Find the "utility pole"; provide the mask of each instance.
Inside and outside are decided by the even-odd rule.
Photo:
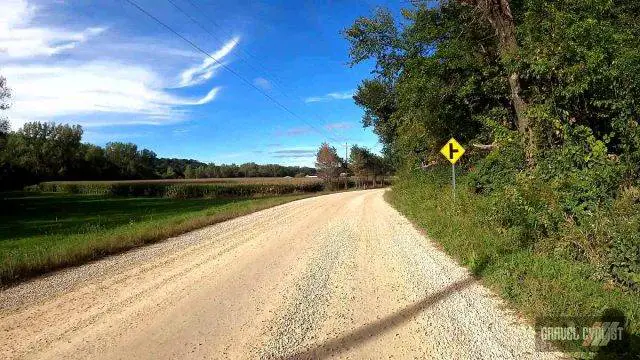
[[[349,143],[345,142],[345,175],[346,173],[345,180],[345,190],[349,189],[348,188],[348,144]]]

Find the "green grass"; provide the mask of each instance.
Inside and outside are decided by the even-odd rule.
[[[7,195],[0,202],[3,211],[0,215],[0,285],[5,285],[42,273],[67,266],[75,265],[138,246],[172,237],[204,226],[305,197],[310,195],[295,195],[241,199],[195,199],[143,198],[115,198],[81,195],[46,194],[42,195],[16,193]]]
[[[471,193],[463,186],[459,186],[455,202],[452,198],[449,173],[432,172],[419,175],[408,176],[396,182],[388,198],[391,204],[421,228],[447,252],[506,300],[512,307],[532,320],[542,316],[601,316],[608,308],[623,312],[629,322],[628,328],[634,354],[640,352],[640,294],[626,291],[601,281],[593,280],[596,269],[587,264],[538,254],[514,244],[508,230],[498,227],[488,215],[492,204],[485,197]]]

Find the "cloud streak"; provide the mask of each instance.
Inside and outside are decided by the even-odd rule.
[[[278,150],[270,152],[271,156],[275,158],[312,158],[316,156],[317,150],[308,148],[306,149],[300,149],[297,148],[293,149],[286,149]]]
[[[98,35],[109,30],[104,26],[92,26],[80,31],[48,27],[41,24],[32,27],[31,22],[39,9],[23,0],[6,0],[0,13],[0,66],[3,75],[8,78],[14,95],[13,105],[8,114],[14,128],[20,127],[27,121],[54,121],[79,123],[85,126],[101,126],[142,124],[161,125],[187,120],[188,107],[204,105],[214,101],[221,90],[221,86],[213,86],[201,97],[181,96],[171,89],[177,88],[175,74],[179,73],[178,87],[186,87],[204,83],[212,77],[220,66],[212,59],[207,57],[199,64],[167,76],[154,71],[144,59],[126,59],[127,52],[110,52],[118,58],[107,60],[95,60],[98,56],[94,49],[100,52],[104,48],[129,48],[133,46],[131,42],[111,43],[100,41],[92,47],[88,44],[82,50],[83,55],[90,54],[89,60],[77,54],[79,45],[97,40]],[[230,54],[240,40],[238,36],[227,42],[213,54],[214,58],[221,60]],[[173,55],[183,60],[190,58],[190,52],[183,51]],[[65,52],[63,61],[57,54]],[[38,14],[38,19],[45,18],[46,14]]]
[[[263,90],[267,91],[271,90],[272,86],[270,81],[264,78],[260,77],[254,79],[253,84]]]
[[[305,103],[326,102],[324,101],[340,100],[351,99],[353,96],[353,91],[347,91],[343,92],[334,92],[330,93],[320,96],[316,96],[308,97],[305,99]]]
[[[353,123],[345,122],[339,122],[335,123],[330,123],[326,125],[325,124],[325,129],[330,130],[328,131],[337,130],[347,130],[353,128]]]
[[[143,115],[145,119],[137,119],[123,120],[121,124],[160,124],[180,121],[184,119],[183,106],[202,105],[213,101],[219,92],[220,87],[214,87],[203,98],[188,98],[176,96],[162,89],[162,79],[155,73],[143,67],[114,63],[104,63],[97,62],[74,66],[64,66],[52,67],[42,66],[4,67],[3,72],[11,80],[15,96],[13,106],[9,113],[11,119],[23,123],[30,120],[41,120],[78,114],[99,113],[111,113]]]
[[[187,69],[181,73],[180,78],[179,87],[185,87],[203,83],[211,78],[220,67],[223,59],[236,47],[240,39],[239,37],[234,37],[234,38],[225,43],[222,48],[218,49],[212,56],[214,59],[210,57],[206,57],[201,64]]]
[[[80,31],[73,31],[58,29],[38,27],[29,27],[28,23],[32,20],[36,10],[36,6],[31,6],[24,0],[7,0],[2,6],[2,15],[0,15],[0,57],[9,58],[30,58],[40,56],[50,56],[74,49],[91,38],[104,32],[107,27],[89,27]]]
[[[277,137],[278,136],[293,137],[305,135],[310,133],[314,130],[310,127],[294,127],[296,128],[292,128],[284,130],[280,130],[276,132]]]

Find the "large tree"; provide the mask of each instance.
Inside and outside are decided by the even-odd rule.
[[[505,63],[513,62],[518,54],[518,44],[516,36],[516,28],[514,18],[509,0],[456,0],[464,4],[467,4],[474,7],[483,19],[489,22],[494,30],[495,34],[499,41],[499,51]],[[516,114],[518,131],[528,136],[530,132],[529,121],[527,110],[527,103],[522,97],[522,87],[520,74],[515,67],[509,67],[508,76],[508,81],[510,88],[510,95],[513,107]]]
[[[605,141],[612,156],[620,155],[630,166],[629,174],[640,172],[640,136],[637,129],[640,62],[640,3],[632,0],[597,0],[586,2],[582,0],[545,1],[541,0],[452,0],[439,2],[435,7],[421,5],[403,12],[404,20],[398,25],[389,12],[379,10],[370,17],[358,19],[344,32],[351,45],[350,53],[353,64],[370,59],[376,63],[371,78],[363,81],[353,98],[365,111],[362,124],[373,127],[387,151],[413,165],[430,156],[438,157],[437,151],[452,135],[464,143],[506,144],[524,138],[525,162],[532,169],[570,139],[571,134],[583,126],[598,139]]]
[[[10,124],[6,116],[5,117],[4,111],[8,110],[11,104],[10,101],[12,95],[11,91],[6,82],[6,78],[0,75],[0,152],[2,151],[6,137],[10,131]]]
[[[7,84],[6,78],[0,75],[0,153],[4,146],[4,141],[11,130],[9,121],[3,112],[9,109],[11,105],[10,101],[12,94],[10,89]]]
[[[6,147],[7,137],[10,131],[10,124],[4,113],[10,106],[11,91],[7,85],[6,79],[0,74],[0,188],[2,188],[10,175],[10,166],[8,156],[5,150]]]
[[[14,136],[10,136],[7,145],[8,156],[14,164],[22,168],[27,169],[38,179],[53,179],[71,175],[75,164],[79,159],[78,155],[81,148],[82,128],[78,126],[62,125],[51,123],[30,122],[25,124]]]
[[[350,53],[353,65],[371,58],[376,63],[372,79],[365,80],[359,87],[354,97],[357,104],[364,108],[363,126],[372,126],[383,144],[386,155],[412,161],[419,161],[435,154],[445,141],[454,136],[464,142],[473,139],[486,140],[491,137],[484,124],[490,114],[491,120],[509,125],[515,123],[512,112],[495,113],[495,109],[501,109],[510,102],[508,85],[499,56],[498,44],[489,25],[477,19],[476,11],[468,6],[453,2],[448,2],[437,8],[420,7],[412,11],[404,11],[407,22],[400,33],[389,11],[379,10],[370,18],[360,18],[344,32],[351,45]]]

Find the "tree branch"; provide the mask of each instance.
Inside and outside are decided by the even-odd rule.
[[[494,149],[498,147],[498,144],[495,142],[491,143],[493,144],[472,144],[473,147],[483,150],[485,150],[489,151]]]

